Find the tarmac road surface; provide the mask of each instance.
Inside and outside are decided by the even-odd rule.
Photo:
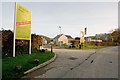
[[[45,67],[41,69],[39,69],[23,77],[26,78],[57,78],[118,78],[118,46],[114,46],[116,47],[109,47],[101,49],[96,49],[82,50],[78,50],[62,49],[56,49],[52,50],[57,54],[57,57],[55,61]]]

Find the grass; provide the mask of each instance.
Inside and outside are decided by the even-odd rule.
[[[88,46],[82,46],[81,50],[82,49],[96,49],[105,48],[107,46],[92,46],[88,45],[90,46],[86,45]],[[75,47],[73,48],[69,48],[72,49],[81,49],[79,47]]]
[[[94,49],[105,48],[105,46],[83,46],[83,49]]]
[[[45,62],[51,59],[54,55],[53,53],[47,52],[43,53],[41,52],[37,53],[39,52],[35,53],[30,54],[32,55],[27,54],[19,55],[14,58],[13,57],[5,58],[2,60],[2,76],[3,80],[9,80],[7,79],[12,80],[13,80],[13,79],[22,77],[24,74],[23,73],[28,70],[38,65],[38,64],[36,64],[34,63],[34,59],[39,59],[39,64],[44,63]],[[21,69],[20,70],[16,69],[16,66],[21,66]]]

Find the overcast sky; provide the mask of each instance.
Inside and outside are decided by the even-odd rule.
[[[93,35],[101,33],[108,33],[109,31],[118,27],[118,3],[116,2],[18,2],[18,3],[32,11],[32,25],[31,32],[34,33],[41,35],[44,35],[52,38],[56,36],[58,34],[60,34],[59,26],[61,26],[61,32],[64,34],[71,35],[72,37],[76,37],[80,35],[80,31],[83,31],[86,26],[87,28],[87,35]],[[14,2],[6,2],[2,3],[2,27],[5,29],[9,29],[13,30],[14,20]]]

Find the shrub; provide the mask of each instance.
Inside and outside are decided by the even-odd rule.
[[[0,30],[0,34],[2,34],[2,39],[0,43],[0,45],[2,48],[2,58],[8,57],[12,57],[13,53],[13,35],[14,35],[12,31],[10,30],[2,30],[1,32]],[[25,54],[27,53],[28,55],[29,49],[29,41],[27,40],[15,40],[15,45],[16,45],[15,49],[16,53],[15,51],[16,55]],[[32,52],[38,52],[38,51],[37,47],[38,49],[40,44],[41,46],[41,36],[33,34],[31,36]]]

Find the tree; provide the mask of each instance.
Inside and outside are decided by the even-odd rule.
[[[112,41],[116,43],[116,44],[120,44],[120,28],[116,29],[111,33]]]

